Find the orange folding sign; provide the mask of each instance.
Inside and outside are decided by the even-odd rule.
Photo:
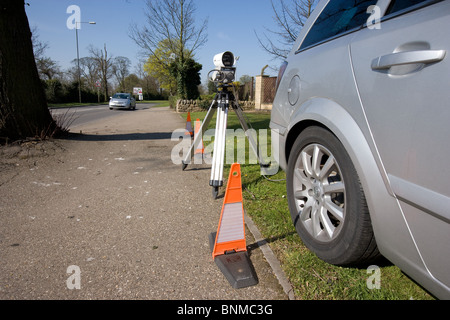
[[[229,253],[246,251],[245,228],[243,202],[241,178],[240,164],[236,163],[231,166],[231,168],[220,218],[213,251],[213,259],[217,256]]]

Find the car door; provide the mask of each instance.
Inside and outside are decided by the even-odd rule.
[[[450,275],[447,268],[450,263],[450,169],[447,162],[450,157],[450,145],[448,141],[450,134],[450,38],[448,34],[450,27],[450,1],[399,1],[392,1],[380,23],[360,31],[351,43],[351,55],[355,78],[368,125],[392,192],[398,198],[404,216],[421,257],[429,272],[446,286],[450,286]]]

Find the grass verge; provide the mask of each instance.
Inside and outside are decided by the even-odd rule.
[[[147,100],[143,101],[139,101],[136,103],[140,104],[142,103],[149,104],[156,104],[152,107],[168,107],[169,105],[169,101],[167,100]]]
[[[241,164],[241,170],[243,187],[244,205],[246,212],[252,219],[275,253],[280,261],[283,269],[292,285],[297,299],[340,300],[433,300],[432,296],[401,272],[399,268],[393,265],[379,266],[380,289],[368,289],[369,285],[373,283],[373,272],[364,268],[337,267],[326,263],[321,260],[306,248],[297,234],[291,220],[286,197],[285,173],[280,170],[276,175],[267,177],[262,176],[258,165]],[[249,112],[245,114],[254,130],[269,128],[270,114],[266,113]],[[241,129],[239,122],[234,112],[230,112],[228,116],[228,129]],[[205,118],[206,112],[193,112],[191,115],[192,125],[197,118],[201,120]],[[229,173],[230,165],[224,165],[224,187]],[[215,116],[210,122],[209,129],[215,128]],[[188,114],[180,114],[185,120]],[[248,159],[248,146],[245,159]]]

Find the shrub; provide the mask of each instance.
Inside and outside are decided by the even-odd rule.
[[[169,96],[169,99],[168,97],[170,108],[175,109],[176,109],[177,102],[178,98],[177,96]]]

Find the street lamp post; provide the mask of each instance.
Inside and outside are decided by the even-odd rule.
[[[81,84],[80,65],[79,51],[78,38],[78,24],[85,23],[86,23],[94,25],[97,23],[96,22],[89,22],[75,22],[76,37],[77,55],[77,67],[78,85],[79,97],[79,101],[80,105],[82,103],[81,92]]]

